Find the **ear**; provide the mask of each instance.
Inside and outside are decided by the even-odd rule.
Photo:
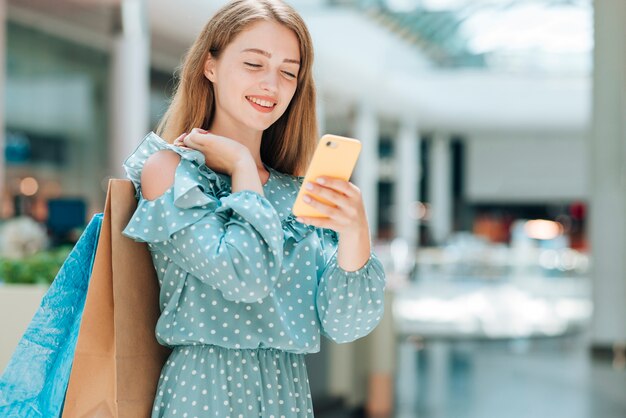
[[[205,62],[204,67],[204,74],[206,78],[212,82],[215,82],[216,76],[216,60],[212,57],[213,56],[209,53]]]

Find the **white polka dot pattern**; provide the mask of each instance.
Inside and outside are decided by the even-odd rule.
[[[129,177],[140,189],[141,167],[151,154],[162,149],[172,149],[182,156],[172,188],[154,201],[144,200],[139,191],[138,207],[122,234],[139,241],[148,242],[159,280],[161,313],[156,330],[158,341],[167,346],[213,344],[229,348],[275,348],[297,353],[318,352],[321,334],[337,342],[348,342],[368,334],[382,318],[385,277],[382,265],[373,252],[364,267],[352,272],[344,271],[336,262],[338,235],[334,230],[318,228],[295,221],[291,208],[303,179],[270,169],[270,179],[264,186],[264,196],[248,190],[231,193],[229,176],[214,172],[205,166],[203,157],[170,145],[154,134],[149,134],[124,164]],[[191,190],[204,196],[197,205],[189,204],[184,208],[178,206]]]
[[[339,266],[337,260],[337,252],[334,251],[321,275],[318,285],[316,303],[321,324],[321,330],[323,335],[338,343],[350,342],[369,334],[380,321],[384,311],[384,302],[385,276],[382,264],[375,254],[371,252],[368,261],[359,269],[355,271],[346,271]],[[327,248],[337,248],[336,234],[324,234],[328,243]]]
[[[217,346],[208,345],[204,346],[176,347],[165,364],[160,377],[153,406],[152,418],[170,417],[229,418],[239,417],[310,418],[314,416],[304,355],[289,353],[274,349],[242,350],[227,349]]]
[[[185,227],[172,234],[169,240],[151,242],[151,248],[165,255],[184,271],[191,274],[202,282],[221,291],[224,298],[229,301],[252,302],[267,296],[277,280],[282,262],[283,234],[280,220],[273,208],[265,198],[253,191],[243,190],[220,199],[222,203],[214,212],[198,218],[179,222],[184,223]]]
[[[275,395],[276,388],[256,389],[255,395],[245,398],[240,409],[238,392],[229,388],[239,383],[248,369],[240,363],[229,364],[224,356],[227,367],[213,370],[209,361],[216,354],[196,351],[213,347],[234,362],[236,353],[281,353],[276,361],[295,355],[319,351],[321,334],[338,343],[352,341],[368,334],[382,318],[385,274],[381,263],[373,252],[365,265],[355,272],[344,271],[337,263],[338,236],[334,231],[296,222],[291,209],[303,178],[281,173],[268,166],[270,177],[261,194],[248,190],[232,193],[229,176],[215,172],[204,165],[204,158],[199,152],[180,149],[169,144],[154,134],[149,134],[123,165],[137,190],[138,207],[122,234],[135,240],[148,243],[160,285],[159,301],[161,312],[156,328],[156,337],[161,344],[176,348],[164,369],[161,384],[164,392],[158,398],[156,416],[266,416],[309,417],[307,402],[296,402],[297,414],[291,410],[294,399],[285,399],[284,393],[307,396],[309,384],[299,377],[303,392],[288,390],[274,400],[287,403],[275,413],[259,413],[258,408],[269,408],[268,403],[255,403],[256,396]],[[141,168],[149,156],[162,149],[172,149],[182,157],[175,174],[174,185],[153,202],[143,198],[140,188]],[[254,383],[275,375],[277,384],[287,388],[294,384],[283,366],[277,368],[271,356],[265,358],[268,376],[255,375]],[[190,385],[209,389],[207,398],[188,390],[166,392],[172,383],[166,379],[178,379],[175,386]],[[197,355],[179,362],[173,356],[181,356],[185,349]],[[224,408],[215,409],[216,401],[225,402]],[[223,379],[234,379],[230,387]],[[227,386],[225,394],[218,389]],[[253,407],[249,415],[244,409]]]

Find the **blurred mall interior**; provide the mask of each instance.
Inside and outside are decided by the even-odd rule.
[[[476,418],[626,418],[626,18],[626,1],[610,0],[290,0],[309,26],[314,42],[320,132],[359,138],[364,146],[352,181],[362,189],[375,250],[387,271],[386,312],[381,324],[369,336],[348,345],[323,341],[321,352],[307,356],[316,417]],[[2,371],[65,254],[94,213],[102,212],[109,178],[124,178],[122,163],[148,131],[154,130],[168,103],[182,55],[223,0],[0,0],[0,142],[4,151],[0,156],[0,367]]]

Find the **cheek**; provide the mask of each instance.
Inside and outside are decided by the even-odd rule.
[[[241,93],[246,90],[250,86],[253,81],[253,77],[248,73],[244,71],[231,71],[222,79],[223,83],[223,86],[226,87],[231,94],[237,94]]]
[[[290,103],[294,96],[296,91],[296,85],[292,83],[290,83],[282,89],[283,93],[283,101],[288,104]]]

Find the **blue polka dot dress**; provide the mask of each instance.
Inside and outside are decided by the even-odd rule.
[[[122,234],[148,245],[159,280],[161,313],[155,331],[158,342],[173,349],[162,370],[154,402],[152,417],[275,417],[314,417],[304,357],[305,353],[319,352],[321,334],[337,343],[350,342],[366,335],[378,324],[383,314],[385,275],[382,264],[373,252],[364,266],[356,271],[344,271],[337,263],[338,234],[334,231],[297,222],[290,210],[304,177],[285,174],[267,166],[271,176],[263,187],[263,195],[250,190],[231,192],[231,177],[207,168],[202,152],[176,147],[150,132],[123,164],[137,191],[138,207]],[[181,155],[172,186],[158,198],[148,201],[141,195],[140,178],[142,167],[150,155],[166,148]]]

